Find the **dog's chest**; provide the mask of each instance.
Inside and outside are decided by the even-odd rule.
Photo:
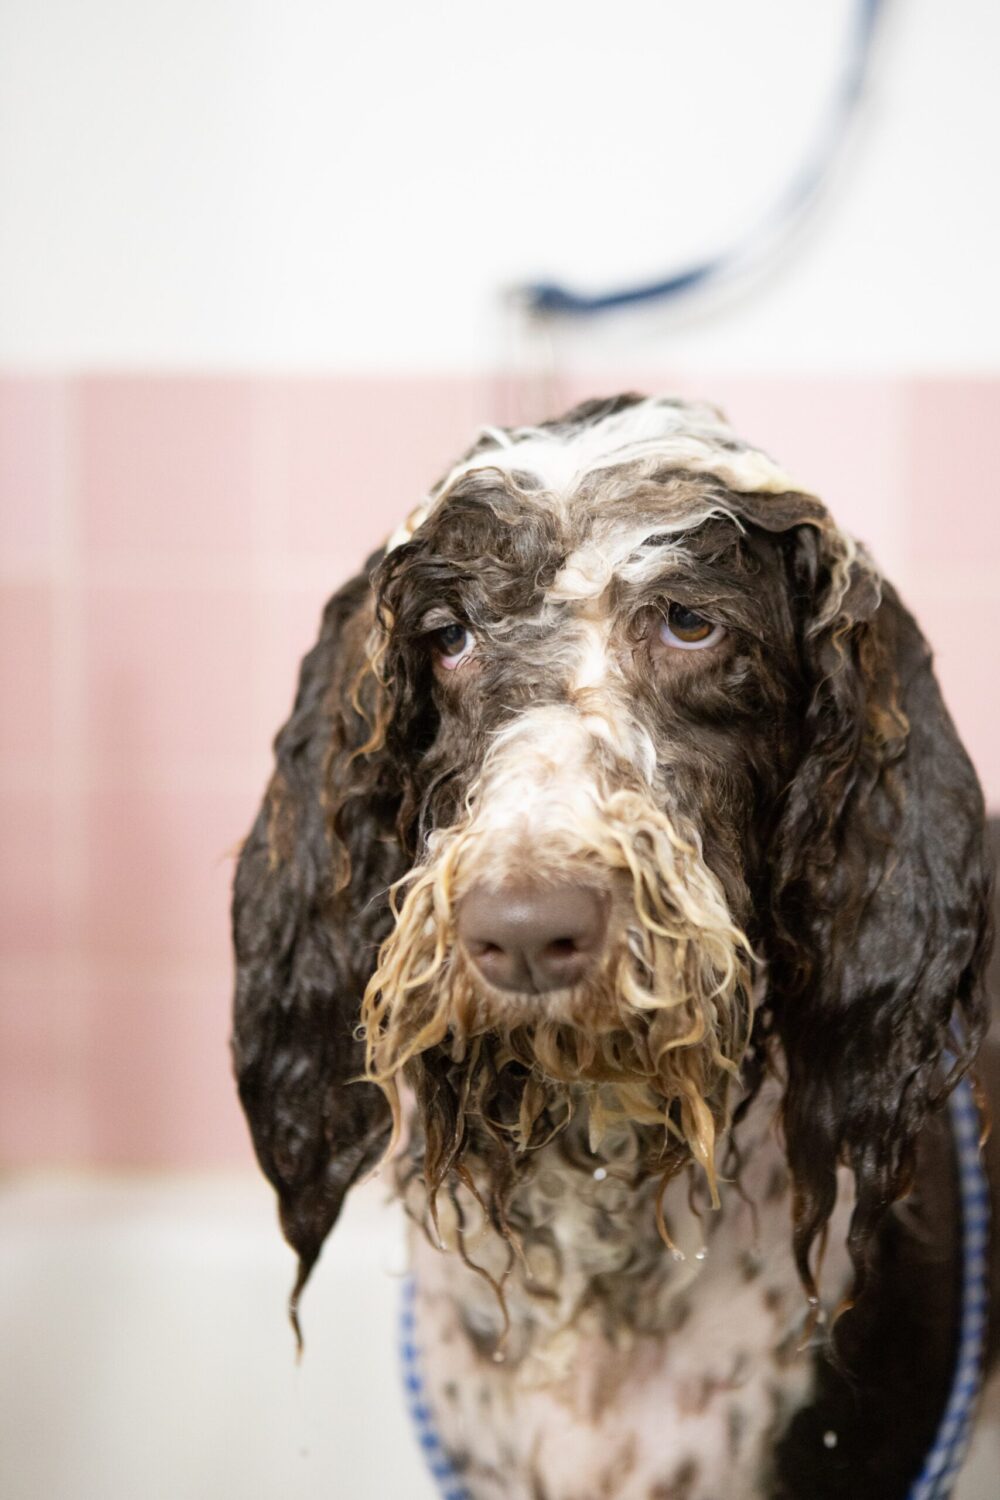
[[[593,1173],[567,1168],[554,1151],[542,1163],[520,1206],[533,1225],[524,1242],[527,1269],[516,1265],[505,1284],[510,1323],[506,1336],[497,1298],[483,1277],[414,1233],[413,1259],[417,1290],[417,1334],[426,1386],[439,1434],[472,1500],[750,1500],[768,1493],[770,1450],[793,1412],[810,1398],[813,1359],[801,1351],[806,1306],[790,1255],[788,1197],[780,1154],[769,1138],[759,1143],[741,1181],[747,1198],[723,1184],[723,1210],[698,1217],[688,1209],[686,1182],[674,1184],[666,1195],[666,1220],[681,1259],[665,1248],[656,1230],[653,1186],[626,1190],[611,1163]],[[468,1224],[467,1256],[496,1276],[506,1263],[506,1252],[489,1232],[479,1237]],[[846,1280],[845,1257],[831,1252],[823,1275],[826,1298],[838,1295]],[[454,1221],[442,1214],[443,1238],[454,1241]],[[842,1224],[833,1224],[830,1247],[843,1243]]]

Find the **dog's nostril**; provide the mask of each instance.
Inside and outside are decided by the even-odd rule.
[[[458,914],[458,935],[470,961],[485,979],[498,988],[518,991],[543,991],[577,984],[591,971],[603,948],[607,929],[607,902],[603,894],[590,887],[541,887],[510,885],[497,888],[475,887],[465,896]]]

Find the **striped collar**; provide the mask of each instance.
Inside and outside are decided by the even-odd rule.
[[[959,1185],[962,1260],[961,1303],[956,1362],[950,1393],[933,1443],[919,1475],[909,1492],[908,1500],[947,1500],[968,1450],[980,1389],[988,1311],[988,1254],[990,1207],[989,1186],[980,1155],[981,1121],[970,1082],[964,1077],[950,1094],[949,1105]]]

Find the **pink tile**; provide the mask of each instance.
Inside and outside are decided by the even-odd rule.
[[[0,973],[0,1165],[19,1168],[43,1165],[84,1165],[189,1168],[251,1164],[252,1150],[231,1074],[229,1051],[231,992],[228,973],[169,979],[148,970],[132,980],[115,974],[67,979],[55,970],[34,967],[29,974]]]
[[[902,499],[902,445],[904,389],[896,379],[804,378],[712,382],[713,397],[723,406],[737,430],[770,452],[797,483],[821,497],[841,527],[865,541],[884,568],[895,569],[899,560],[903,522]]]
[[[51,965],[24,973],[0,972],[0,1162],[9,1167],[28,1167],[43,1164],[75,1165],[92,1160],[93,1142],[89,1126],[90,1115],[86,1069],[84,997],[78,985],[66,982]]]
[[[996,492],[996,435],[1000,425],[1000,378],[921,380],[912,383],[907,408],[907,458],[906,491],[910,517],[909,548],[913,561],[924,569],[962,567],[995,573],[1000,552],[1000,508]]]
[[[169,1167],[201,1167],[251,1163],[252,1151],[232,1078],[229,1050],[231,991],[228,975],[167,979],[150,972],[131,981],[116,977],[96,979],[90,983],[88,1010],[90,1018],[86,1058],[90,1130],[95,1158],[106,1164]]]
[[[86,811],[87,857],[83,912],[88,955],[103,970],[111,961],[160,968],[171,965],[210,967],[214,973],[229,972],[229,903],[235,851],[251,826],[259,795],[257,789],[240,796],[225,792],[166,789],[145,791],[97,789],[89,797]]]
[[[472,440],[479,424],[495,419],[489,382],[482,378],[346,377],[335,379],[290,381],[281,394],[286,410],[288,497],[287,545],[292,553],[328,555],[334,575],[345,575],[356,567],[416,504]]]
[[[259,683],[262,741],[269,744],[279,726],[287,720],[293,706],[301,660],[316,642],[319,634],[323,605],[341,580],[333,578],[328,588],[317,588],[315,584],[269,592],[262,602],[262,632],[264,669]]]
[[[253,536],[252,517],[257,459],[258,395],[253,380],[131,376],[83,379],[78,392],[79,485],[84,546],[91,556],[122,553],[152,556],[230,556],[251,551]]]
[[[4,704],[0,721],[0,757],[6,773],[23,768],[34,772],[51,765],[53,746],[52,590],[48,584],[10,584],[0,585],[0,704]]]
[[[676,372],[665,369],[637,368],[624,363],[615,367],[603,365],[598,369],[578,368],[563,371],[546,391],[547,411],[537,414],[547,419],[560,416],[567,410],[586,401],[609,398],[630,392],[645,396],[656,396],[712,399],[695,381],[696,389],[692,392],[682,388],[683,383]],[[518,420],[536,421],[531,393],[525,393],[527,404],[524,416],[519,416]]]
[[[1000,616],[1000,582],[994,594],[962,592],[928,586],[908,590],[904,597],[935,653],[935,668],[946,704],[981,779],[989,807],[1000,812],[1000,700],[992,687],[995,642]]]
[[[9,376],[0,378],[0,557],[6,561],[44,560],[52,541],[54,508],[61,469],[61,434],[64,385],[57,379]]]
[[[176,767],[225,767],[252,760],[257,729],[255,679],[259,671],[258,604],[250,588],[137,587],[93,585],[85,590],[83,609],[83,672],[88,760],[97,783],[134,788],[160,782]]]
[[[7,958],[52,954],[58,945],[59,933],[56,887],[57,873],[57,832],[51,791],[27,788],[14,789],[0,787],[0,954]]]

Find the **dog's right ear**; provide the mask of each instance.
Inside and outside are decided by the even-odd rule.
[[[276,765],[264,802],[241,854],[235,881],[233,923],[236,960],[233,1055],[239,1091],[261,1167],[277,1192],[283,1233],[299,1256],[299,1273],[291,1303],[294,1322],[299,1294],[351,1187],[378,1159],[389,1138],[390,1115],[382,1090],[364,1079],[364,1049],[355,1036],[361,998],[390,923],[388,889],[405,868],[395,825],[402,796],[382,741],[388,704],[370,655],[374,616],[371,573],[380,559],[376,553],[363,574],[338,591],[325,608],[319,641],[303,661],[293,713],[275,741]]]

